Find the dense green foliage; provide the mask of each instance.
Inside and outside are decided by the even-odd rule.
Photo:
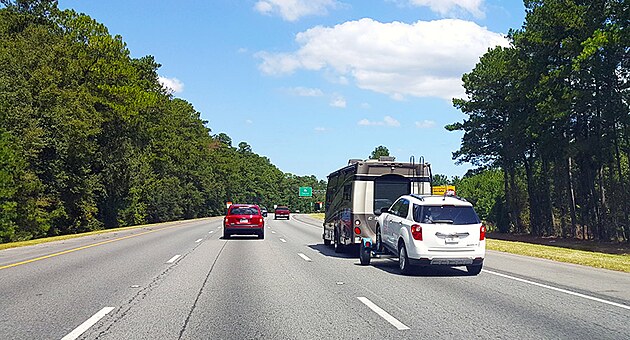
[[[510,32],[511,47],[496,47],[484,55],[471,73],[464,75],[463,79],[468,96],[466,100],[454,100],[454,105],[469,116],[463,122],[452,124],[447,129],[465,131],[461,147],[454,155],[454,159],[493,169],[500,169],[505,195],[497,200],[495,220],[503,231],[526,232],[536,235],[554,235],[605,240],[630,240],[630,234],[630,129],[629,88],[630,38],[629,26],[630,6],[626,0],[526,0],[526,21],[522,29]],[[496,182],[499,178],[495,170],[488,174],[481,172],[471,176]],[[484,202],[480,210],[486,210]]]
[[[372,152],[369,157],[369,159],[379,159],[379,157],[384,156],[390,156],[390,153],[388,148],[384,146],[380,145],[382,146],[377,146]]]
[[[321,191],[326,185],[312,176],[301,177],[283,173],[266,158],[254,154],[247,143],[241,142],[237,148],[231,146],[231,139],[225,134],[213,135],[192,105],[174,97],[159,84],[157,71],[160,65],[150,56],[133,59],[120,36],[111,36],[106,27],[87,16],[70,10],[60,11],[53,0],[2,0],[0,11],[0,242],[4,242],[123,226],[223,214],[226,201],[260,203],[265,205],[288,204],[294,209],[308,210],[317,198],[298,199],[298,186],[311,186]]]

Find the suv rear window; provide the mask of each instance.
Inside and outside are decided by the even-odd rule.
[[[276,211],[289,211],[289,209],[287,208],[276,208]]]
[[[252,207],[236,207],[238,208],[233,208],[230,212],[231,215],[256,215],[258,214],[258,210],[256,208]]]
[[[414,204],[413,215],[414,222],[425,223],[444,223],[460,225],[475,224],[482,223],[473,208],[469,206],[437,205],[430,205],[422,206]]]

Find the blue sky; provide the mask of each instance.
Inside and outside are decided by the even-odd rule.
[[[134,58],[152,54],[162,66],[159,71],[164,84],[173,90],[174,95],[192,103],[214,134],[224,132],[231,137],[235,146],[242,141],[249,143],[254,152],[267,157],[283,171],[299,175],[314,175],[323,180],[329,173],[347,164],[349,158],[367,158],[377,145],[385,145],[399,161],[422,156],[432,164],[433,172],[451,176],[462,176],[471,166],[467,164],[456,166],[451,154],[460,147],[462,133],[445,131],[444,126],[464,119],[465,115],[453,108],[450,98],[463,95],[460,75],[470,71],[483,53],[490,47],[508,44],[504,36],[510,28],[521,28],[525,14],[522,1],[476,0],[199,0],[110,0],[106,1],[60,0],[60,8],[70,8],[88,15],[107,26],[112,34],[122,36]]]

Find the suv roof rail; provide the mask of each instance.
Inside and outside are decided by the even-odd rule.
[[[418,199],[422,201],[424,201],[424,198],[425,196],[417,194],[410,194],[410,196],[411,196]]]

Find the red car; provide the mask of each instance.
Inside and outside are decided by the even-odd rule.
[[[232,204],[229,208],[227,214],[224,219],[223,237],[226,239],[232,237],[230,236],[236,234],[247,235],[258,235],[258,239],[264,239],[264,218],[258,205]]]
[[[287,207],[280,206],[276,208],[274,214],[274,219],[285,218],[288,220],[290,217],[290,211]]]

